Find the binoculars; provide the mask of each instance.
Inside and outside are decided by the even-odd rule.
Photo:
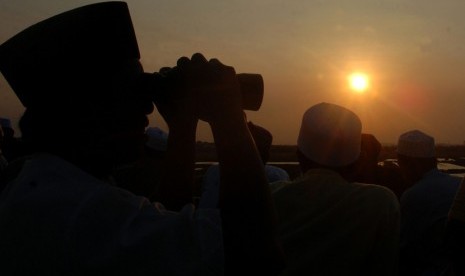
[[[261,106],[263,100],[264,90],[264,84],[262,76],[260,74],[244,73],[236,74],[237,79],[239,83],[242,97],[242,108],[245,110],[257,111]],[[153,96],[153,100],[155,103],[160,100],[165,96],[173,82],[170,78],[162,74],[158,73],[144,73],[143,78],[144,76],[143,82],[145,87],[150,90],[150,93],[156,92]]]

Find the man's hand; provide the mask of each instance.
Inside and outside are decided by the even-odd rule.
[[[212,59],[208,62],[202,54],[197,53],[193,55],[191,59],[184,57],[178,59],[176,67],[170,68],[162,68],[159,73],[164,76],[167,85],[170,89],[167,93],[166,98],[157,102],[157,108],[169,125],[175,123],[180,123],[184,124],[195,119],[201,119],[207,122],[211,123],[222,116],[227,116],[234,114],[242,113],[240,88],[236,76],[234,68],[223,65],[218,59]]]

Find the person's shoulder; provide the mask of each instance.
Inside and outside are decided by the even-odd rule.
[[[23,184],[29,186],[34,187],[32,190],[40,191],[41,190],[47,191],[53,188],[54,191],[69,190],[70,188],[74,188],[80,191],[102,185],[102,181],[94,177],[67,161],[57,156],[47,153],[38,153],[18,160],[19,166],[12,164],[12,166],[16,167],[17,174],[15,178],[10,181],[19,184]]]
[[[435,194],[440,197],[449,194],[455,194],[455,193],[463,180],[463,178],[459,176],[453,175],[437,170],[433,170],[425,175],[423,178],[418,181],[409,189],[405,193],[405,197],[414,197],[419,196],[423,197],[427,194],[433,197]]]

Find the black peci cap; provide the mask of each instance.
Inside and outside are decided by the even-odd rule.
[[[86,75],[98,74],[99,70],[110,70],[130,59],[139,59],[140,55],[135,34],[127,4],[123,2],[104,2],[85,6],[68,11],[52,17],[29,27],[8,40],[0,46],[0,70],[26,108],[41,98],[52,98],[59,90],[60,82],[76,81]],[[83,68],[89,70],[83,72]]]

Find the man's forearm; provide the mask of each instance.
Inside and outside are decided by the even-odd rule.
[[[226,271],[232,274],[234,269],[243,269],[245,265],[249,265],[258,270],[268,268],[267,275],[272,275],[282,268],[281,252],[277,245],[275,237],[275,215],[270,190],[264,172],[264,167],[243,117],[237,117],[235,119],[216,124],[211,124],[215,140],[220,166],[221,183],[220,188],[220,199],[219,204],[223,219],[226,265]]]

